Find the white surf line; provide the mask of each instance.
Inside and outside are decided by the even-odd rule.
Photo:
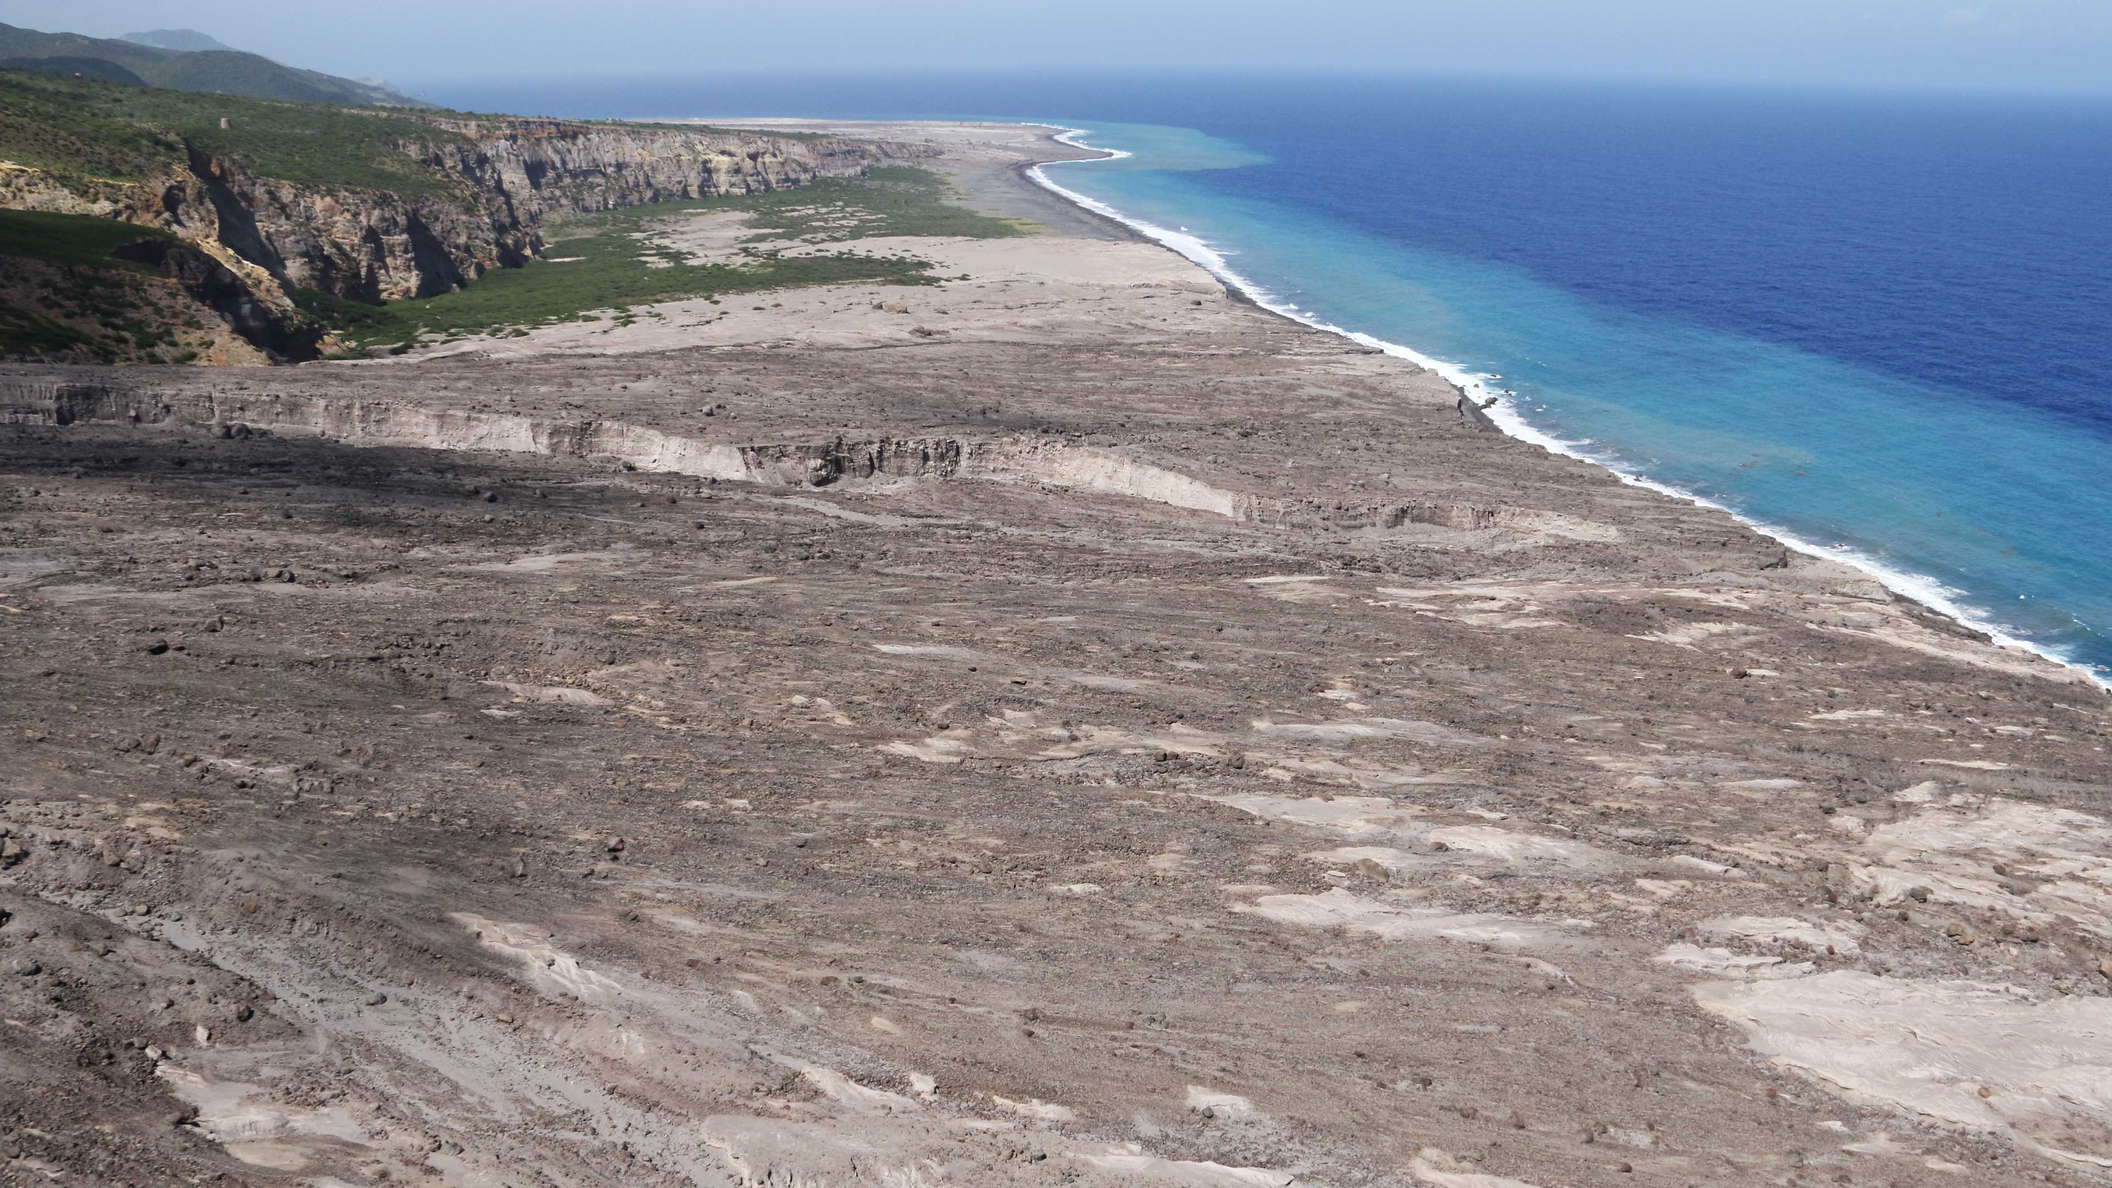
[[[1871,576],[1888,590],[1931,608],[1973,630],[1984,633],[1998,646],[2031,654],[2075,671],[2112,692],[2112,674],[2067,658],[2042,645],[2012,635],[1957,600],[1961,593],[1926,575],[1894,569],[1853,548],[1811,542],[1782,527],[1749,516],[1703,496],[1623,468],[1580,448],[1584,443],[1563,440],[1534,426],[1485,382],[1492,378],[1399,344],[1329,323],[1297,309],[1234,269],[1225,254],[1190,232],[1170,230],[1135,217],[1051,180],[1044,169],[1051,165],[1090,165],[1134,157],[1133,153],[1084,143],[1088,130],[1027,122],[1021,126],[1054,130],[1056,142],[1105,155],[1097,159],[1039,162],[1026,169],[1027,176],[1046,189],[1090,211],[1117,222],[1198,264],[1265,310],[1301,324],[1411,362],[1440,376],[1466,399],[1473,400],[1505,434],[1609,471],[1623,482],[1728,514],[1741,524],[1799,553],[1845,564]]]

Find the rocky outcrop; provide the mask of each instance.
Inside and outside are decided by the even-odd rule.
[[[840,481],[883,477],[956,477],[963,471],[964,442],[955,438],[885,439],[874,441],[851,441],[840,438],[826,443],[745,445],[739,447],[743,472],[749,477],[795,485],[824,486]]]
[[[441,192],[414,196],[393,192],[309,187],[256,176],[239,163],[191,151],[188,171],[138,193],[123,215],[133,221],[161,226],[191,240],[215,243],[268,273],[287,290],[313,289],[351,300],[372,302],[430,296],[460,288],[493,268],[518,266],[533,256],[543,243],[533,221],[519,219],[504,195],[489,194],[452,178]]]
[[[314,358],[325,335],[322,329],[259,292],[269,290],[268,278],[247,276],[212,252],[194,243],[153,238],[118,250],[118,257],[149,265],[176,282],[197,302],[212,310],[235,333],[274,360]]]
[[[856,176],[883,161],[932,155],[929,147],[818,136],[783,136],[716,129],[509,118],[488,121],[430,120],[437,129],[458,134],[464,139],[405,148],[436,172],[507,200],[518,217],[531,222],[551,213],[597,211],[654,202],[776,190],[822,178]]]

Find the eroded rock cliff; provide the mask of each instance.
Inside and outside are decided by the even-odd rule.
[[[262,176],[240,160],[187,145],[182,163],[138,184],[82,189],[16,166],[0,177],[0,206],[108,216],[174,231],[224,266],[195,294],[238,328],[259,324],[258,308],[277,312],[278,330],[251,340],[277,358],[313,357],[317,335],[288,334],[283,324],[297,317],[291,294],[308,289],[367,303],[430,296],[462,287],[495,268],[518,266],[542,251],[544,222],[552,215],[606,210],[654,202],[770,191],[829,177],[857,177],[878,163],[928,154],[914,146],[821,137],[778,136],[702,128],[600,124],[553,120],[432,118],[430,138],[407,139],[396,147],[419,164],[427,184],[390,190],[304,184]],[[240,294],[228,291],[229,277],[239,280]]]
[[[821,178],[859,176],[876,163],[915,154],[909,146],[820,138],[788,138],[707,130],[506,119],[490,121],[434,120],[436,131],[457,134],[401,145],[435,178],[435,188],[423,194],[304,187],[254,176],[235,162],[194,152],[186,176],[174,178],[131,216],[196,238],[210,238],[269,271],[288,287],[316,289],[354,300],[392,300],[450,292],[495,267],[517,266],[542,249],[542,222],[552,214],[599,211],[654,202],[776,190]]]

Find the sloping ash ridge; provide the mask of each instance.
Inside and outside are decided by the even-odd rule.
[[[707,441],[615,419],[555,420],[505,413],[436,409],[375,399],[153,391],[119,384],[0,382],[0,423],[189,425],[228,435],[261,430],[324,436],[350,445],[529,454],[598,461],[635,470],[772,486],[826,486],[840,482],[890,478],[1030,482],[1067,490],[1128,497],[1244,523],[1388,530],[1416,523],[1464,531],[1492,531],[1521,539],[1618,540],[1618,528],[1547,511],[1461,503],[1323,504],[1268,498],[1110,450],[1021,435],[987,438],[946,435],[758,443]]]
[[[839,481],[873,478],[1016,478],[1137,498],[1241,520],[1256,518],[1254,498],[1107,451],[1015,438],[979,441],[947,436],[786,444],[742,444],[704,441],[618,420],[558,421],[511,414],[431,409],[372,399],[145,392],[119,385],[0,383],[0,423],[194,425],[228,433],[259,429],[324,436],[353,445],[519,453],[596,460],[639,470],[775,486],[822,486]]]

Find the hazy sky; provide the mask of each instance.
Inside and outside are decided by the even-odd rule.
[[[498,76],[719,73],[784,68],[1155,66],[1345,68],[1627,78],[1699,78],[1746,82],[2112,91],[2112,0],[1065,0],[361,0],[351,3],[298,0],[0,0],[0,22],[109,36],[139,29],[186,25],[287,62],[353,76],[384,76],[403,84]]]

